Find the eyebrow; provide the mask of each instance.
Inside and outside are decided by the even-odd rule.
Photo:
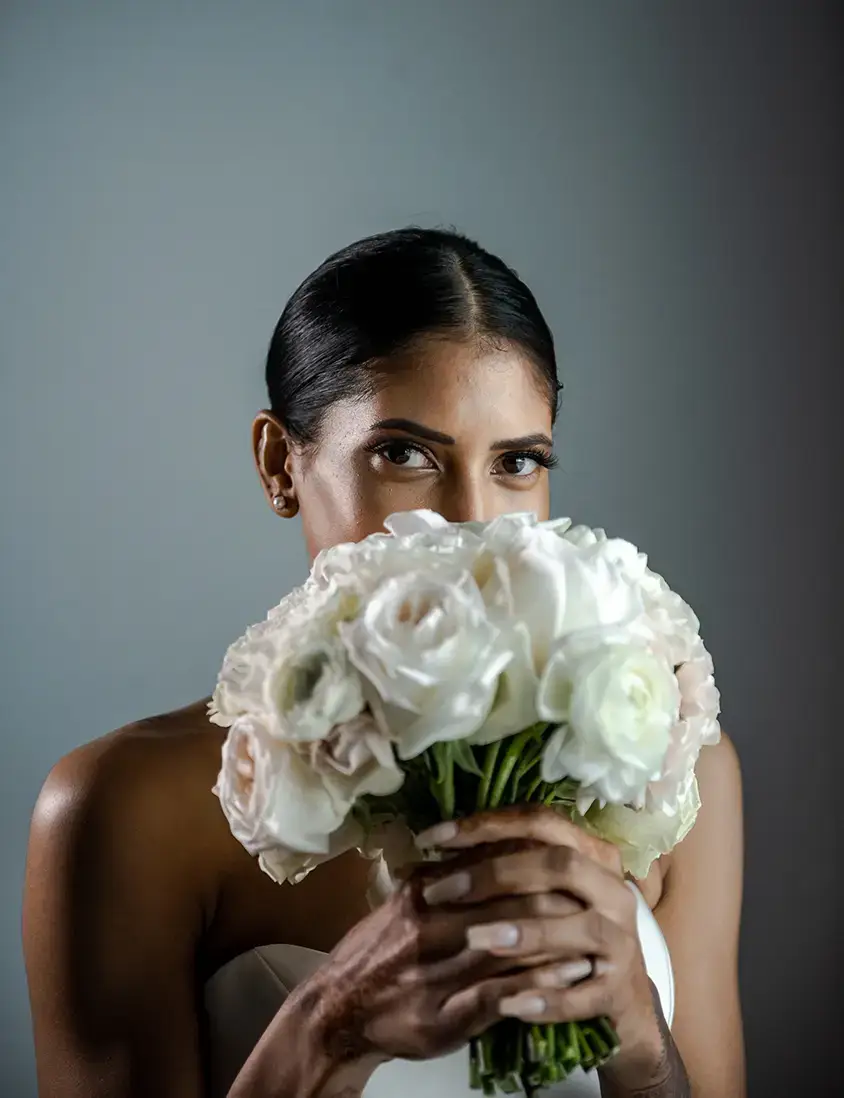
[[[397,430],[443,445],[455,445],[457,441],[453,437],[411,420],[402,418],[393,418],[379,421],[372,425],[372,430],[382,429]],[[541,432],[513,438],[497,440],[490,445],[490,451],[527,449],[535,446],[553,447],[552,439],[547,435]]]

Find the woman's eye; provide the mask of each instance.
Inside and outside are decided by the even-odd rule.
[[[527,454],[511,454],[503,456],[500,460],[500,464],[502,471],[505,475],[517,477],[527,477],[533,475],[540,467],[540,463],[538,459]]]
[[[397,442],[388,444],[379,448],[378,453],[391,464],[406,469],[420,469],[432,467],[430,460],[424,452],[413,446],[403,443]]]

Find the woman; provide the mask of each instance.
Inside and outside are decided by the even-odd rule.
[[[141,722],[70,753],[49,775],[34,812],[27,870],[24,933],[41,1094],[50,1098],[195,1098],[221,1089],[212,1034],[237,1030],[260,996],[253,979],[228,1015],[203,1008],[203,989],[271,943],[290,943],[312,960],[285,982],[298,984],[288,998],[272,980],[265,1031],[233,1070],[229,1098],[350,1098],[386,1078],[407,1097],[466,1093],[465,1062],[458,1057],[433,1065],[407,1064],[451,1053],[502,1015],[549,1022],[609,1014],[622,1039],[622,1052],[596,1077],[563,1083],[560,1094],[589,1093],[622,1098],[736,1098],[743,1093],[743,1051],[736,969],[742,867],[740,775],[735,753],[727,738],[702,753],[698,769],[703,807],[691,835],[634,889],[623,880],[617,852],[547,810],[518,810],[470,819],[437,839],[448,849],[474,847],[474,854],[436,881],[412,878],[374,911],[367,904],[368,864],[353,853],[322,866],[298,886],[273,884],[232,837],[213,795],[223,733],[207,722],[204,702]],[[553,424],[558,388],[553,339],[530,291],[503,262],[457,234],[407,229],[363,241],[328,259],[292,296],[275,331],[266,365],[270,407],[252,425],[256,465],[268,503],[282,519],[300,515],[309,553],[375,532],[390,512],[425,506],[459,522],[527,509],[548,517]],[[674,1005],[670,969],[657,970],[666,943],[674,967]]]

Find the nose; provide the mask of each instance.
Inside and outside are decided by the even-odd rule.
[[[444,484],[440,504],[439,511],[449,522],[486,521],[494,517],[493,508],[492,487],[489,483],[489,478],[483,475],[475,475],[467,471],[462,473],[457,473]]]

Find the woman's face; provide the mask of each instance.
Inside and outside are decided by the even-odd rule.
[[[419,349],[391,362],[377,393],[336,403],[325,414],[317,447],[284,450],[285,490],[301,515],[309,553],[313,558],[322,548],[359,539],[383,529],[384,518],[394,512],[427,507],[452,521],[487,520],[506,512],[532,511],[545,520],[549,511],[548,469],[552,463],[552,416],[547,393],[531,361],[514,349],[493,350],[444,340],[429,340]],[[265,470],[262,475],[269,495],[273,494]]]

